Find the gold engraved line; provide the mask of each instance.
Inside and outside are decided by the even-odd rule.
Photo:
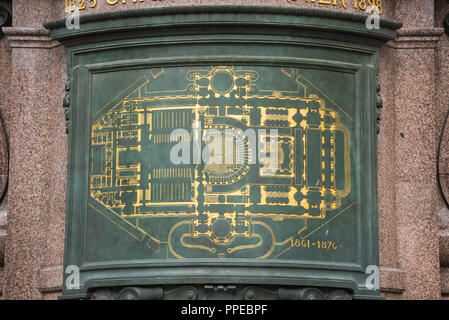
[[[353,206],[357,202],[353,202],[347,207],[333,217],[328,220],[328,221],[324,223],[320,226],[308,234],[304,237],[302,238],[305,239],[320,229],[324,226],[329,223],[343,213]]]
[[[196,249],[200,249],[208,251],[212,253],[215,253],[216,249],[215,248],[211,248],[204,245],[196,245],[185,242],[185,237],[190,236],[192,235],[188,233],[184,233],[181,237],[180,240],[181,244],[186,247],[189,248]]]
[[[252,235],[259,239],[258,243],[254,244],[244,245],[238,246],[231,248],[227,249],[228,254],[229,253],[232,253],[236,251],[247,249],[253,249],[259,247],[260,247],[263,242],[263,237],[259,234],[256,233]]]
[[[357,202],[354,202],[330,219],[328,221],[317,228],[302,238],[302,239],[306,239],[307,238],[314,233],[333,220],[346,211],[353,206]],[[291,246],[287,248],[281,252],[272,259],[274,259],[278,258],[278,257],[286,252],[292,248],[293,246],[289,245]]]
[[[143,233],[143,237],[140,239],[135,236],[110,218],[94,207],[89,203],[88,205],[96,211],[98,212],[105,217],[114,224],[127,233],[137,240],[140,241],[141,241],[146,237],[144,236],[148,234],[146,232],[139,228],[136,228],[136,226],[130,223],[121,217],[117,215],[114,211],[111,210],[109,210],[123,221],[128,224],[133,228]]]
[[[135,90],[132,92],[134,92],[140,89],[149,83],[149,81],[148,77],[144,76],[142,76],[142,77],[138,79],[125,89],[123,90],[117,95],[113,98],[106,104],[105,103],[104,107],[99,110],[95,115],[95,116],[99,113],[113,101],[131,88],[137,83],[141,81],[143,80],[141,79],[146,79],[146,81],[140,86]],[[124,98],[123,100],[118,103],[112,108],[107,112],[114,110],[114,108],[118,105],[122,104],[125,100]],[[125,97],[125,98],[129,96],[130,94],[129,95]]]
[[[297,78],[303,78],[305,80],[316,89],[321,93],[335,105],[346,115],[353,121],[355,121],[354,120],[348,113],[344,111],[342,107],[339,105],[322,91],[322,90],[315,86],[312,82],[302,75],[301,75]]]

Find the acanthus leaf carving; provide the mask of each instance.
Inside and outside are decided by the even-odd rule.
[[[378,75],[376,78],[376,102],[377,122],[377,134],[381,133],[380,132],[380,123],[382,119],[382,115],[383,101],[381,95],[381,86]]]
[[[65,117],[66,125],[66,133],[69,134],[70,128],[70,114],[71,110],[70,105],[70,92],[72,79],[70,76],[66,83],[65,89],[66,93],[63,102],[63,107],[65,111],[64,113]]]

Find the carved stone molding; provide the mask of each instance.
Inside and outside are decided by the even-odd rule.
[[[4,27],[3,32],[8,38],[9,43],[11,48],[23,48],[46,49],[50,49],[56,47],[60,45],[58,42],[53,40],[49,37],[50,33],[49,31],[43,28],[8,27]]]
[[[242,300],[351,300],[352,296],[348,291],[341,289],[327,288],[327,289],[311,287],[278,287],[274,286],[270,287],[256,286],[216,285],[184,285],[180,286],[168,286],[146,287],[134,286],[118,288],[101,288],[90,293],[90,300],[165,300],[169,299],[184,300],[198,300],[219,299]]]
[[[386,45],[393,48],[398,49],[434,49],[441,37],[444,32],[444,28],[433,28],[431,29],[401,29],[396,31],[397,38],[393,41],[388,42]]]

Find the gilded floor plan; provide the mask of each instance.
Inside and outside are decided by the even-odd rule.
[[[90,139],[90,207],[156,252],[165,252],[166,258],[229,257],[277,258],[288,248],[310,231],[309,221],[328,222],[328,213],[342,211],[342,201],[351,191],[351,163],[349,130],[341,121],[342,109],[327,107],[324,99],[308,90],[313,84],[294,68],[275,68],[283,78],[273,85],[269,76],[275,67],[214,66],[206,67],[152,69],[148,74],[138,79],[118,95],[119,99],[103,107],[92,119]],[[170,160],[170,151],[178,142],[191,142],[190,157],[208,144],[207,139],[194,139],[208,128],[234,137],[231,151],[234,161],[219,164],[198,162],[175,164]],[[277,168],[269,168],[256,157],[261,153],[276,155]],[[255,143],[244,133],[254,129],[257,134]],[[171,138],[171,132],[182,129],[176,139]],[[157,218],[158,229],[151,227]],[[230,156],[223,151],[218,157]],[[176,84],[169,82],[173,78],[177,79]],[[272,136],[275,128],[277,136]]]

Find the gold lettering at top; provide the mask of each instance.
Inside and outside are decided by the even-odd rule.
[[[65,8],[66,12],[72,12],[76,9],[80,10],[84,10],[87,8],[92,9],[97,6],[97,2],[101,1],[105,1],[108,5],[112,6],[119,5],[127,5],[135,3],[142,3],[146,1],[144,0],[65,0]],[[300,2],[315,3],[320,6],[339,7],[347,9],[347,5],[346,2],[351,2],[351,0],[285,0],[290,3],[295,2]],[[354,5],[354,9],[357,9],[363,11],[372,6],[377,7],[378,14],[382,14],[382,0],[352,0]],[[162,0],[145,0],[148,2],[151,1],[164,1]]]
[[[377,7],[377,10],[380,15],[382,12],[382,0],[353,0],[354,4],[354,9],[358,9],[359,10],[364,11],[371,6]],[[341,7],[345,9],[347,9],[346,1],[349,2],[352,0],[288,0],[286,1],[290,3],[293,2],[300,2],[315,3],[319,5],[323,5]]]

